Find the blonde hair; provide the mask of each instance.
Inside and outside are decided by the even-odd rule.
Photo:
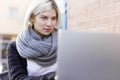
[[[60,13],[59,8],[56,3],[55,0],[33,0],[29,6],[26,12],[24,20],[24,28],[27,29],[32,28],[33,23],[30,21],[32,20],[30,20],[32,15],[36,15],[42,13],[44,11],[52,9],[55,9],[57,14],[57,26],[55,27],[58,27],[60,23]]]

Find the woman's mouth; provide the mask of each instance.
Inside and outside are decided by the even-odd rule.
[[[47,32],[51,32],[51,29],[44,29],[46,33]]]

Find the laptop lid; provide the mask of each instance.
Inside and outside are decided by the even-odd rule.
[[[58,43],[58,70],[57,72],[58,80],[120,80],[120,34],[106,33],[102,33],[84,32],[73,32],[65,31],[61,31],[59,32]]]

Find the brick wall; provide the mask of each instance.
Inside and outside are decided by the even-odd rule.
[[[76,0],[72,1],[74,0],[69,0],[68,3],[68,30],[83,31],[88,31],[105,32],[111,32],[120,33],[120,0]]]

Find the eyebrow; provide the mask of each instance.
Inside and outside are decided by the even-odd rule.
[[[43,17],[45,17],[43,16],[48,17],[45,15],[39,15]],[[57,17],[56,14],[55,16],[51,16],[53,17]]]

